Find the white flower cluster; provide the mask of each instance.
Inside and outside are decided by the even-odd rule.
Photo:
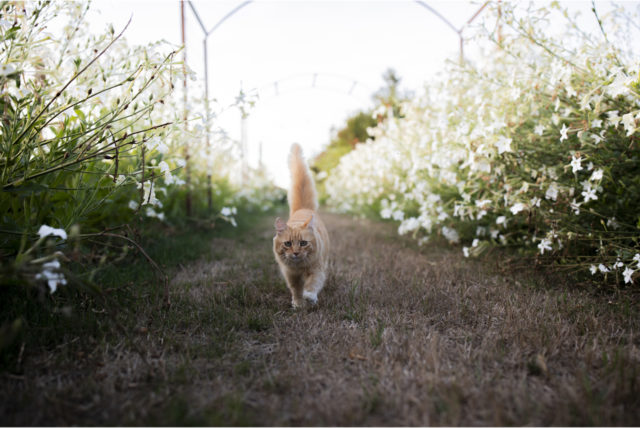
[[[41,266],[42,270],[34,276],[36,280],[42,280],[46,281],[51,293],[54,293],[59,285],[66,285],[67,281],[63,273],[60,272],[61,264],[57,259],[56,254],[53,254],[51,260],[44,262]],[[39,238],[39,242],[50,236],[58,237],[64,241],[67,241],[67,234],[64,229],[56,228],[46,225],[41,225],[38,231]]]
[[[472,246],[462,248],[466,257],[490,244],[516,243],[537,248],[542,255],[563,248],[568,242],[591,232],[594,214],[612,209],[603,201],[624,198],[631,202],[640,195],[602,195],[615,174],[625,174],[610,163],[627,147],[637,152],[629,138],[636,138],[640,116],[640,95],[638,91],[638,62],[616,67],[611,56],[604,55],[610,46],[585,43],[566,62],[529,42],[531,31],[518,32],[516,28],[500,48],[485,56],[485,62],[463,67],[451,66],[438,82],[430,83],[422,95],[402,105],[402,118],[391,117],[370,132],[371,139],[345,156],[325,181],[330,203],[339,211],[364,212],[377,205],[380,218],[398,220],[400,234],[411,233],[417,238],[435,233],[454,243],[473,239]],[[475,236],[460,232],[476,230]],[[626,269],[625,280],[632,278]]]
[[[235,227],[237,227],[237,223],[234,217],[237,213],[237,208],[235,207],[226,207],[226,206],[221,209],[220,214],[222,218],[229,222]]]

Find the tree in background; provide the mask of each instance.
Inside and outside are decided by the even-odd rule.
[[[379,107],[375,110],[375,115],[379,123],[386,118],[388,110],[392,109],[394,117],[402,117],[400,106],[402,102],[412,98],[413,94],[409,91],[400,89],[400,83],[402,79],[393,68],[389,68],[382,75],[385,85],[375,93],[373,95],[373,99]]]
[[[336,132],[324,151],[313,159],[311,168],[316,174],[316,178],[320,199],[324,200],[324,186],[323,181],[329,172],[338,165],[342,157],[353,150],[357,144],[367,142],[371,137],[367,129],[375,127],[388,117],[389,111],[393,112],[394,117],[401,117],[400,104],[411,96],[408,91],[403,91],[399,88],[401,80],[394,69],[390,68],[382,74],[385,85],[372,95],[376,106],[373,111],[369,110],[361,110],[348,118],[345,126]]]
[[[316,157],[313,162],[313,167],[314,171],[319,172],[324,171],[328,173],[331,170],[338,164],[341,157],[355,148],[356,144],[366,141],[369,137],[367,130],[369,127],[373,127],[377,125],[377,120],[373,118],[371,112],[365,111],[361,111],[347,119],[346,125],[341,129],[337,131],[325,150]]]

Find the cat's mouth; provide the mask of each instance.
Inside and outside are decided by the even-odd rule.
[[[285,258],[287,258],[287,261],[293,264],[298,264],[302,262],[306,259],[306,257],[302,255],[289,255]]]

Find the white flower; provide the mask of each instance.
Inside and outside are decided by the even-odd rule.
[[[506,217],[504,216],[499,216],[496,220],[496,224],[500,225],[501,224],[505,226],[506,228],[507,222]]]
[[[592,174],[589,180],[593,181],[597,181],[602,179],[603,175],[603,170],[601,169],[596,169]]]
[[[154,209],[152,208],[154,207],[147,207],[145,211],[145,215],[148,217],[154,218],[158,216],[158,215]]]
[[[631,283],[632,281],[632,276],[634,272],[635,271],[627,267],[623,272],[624,279],[625,283]]]
[[[580,207],[581,203],[578,203],[575,198],[574,198],[572,202],[570,204],[571,209],[575,210],[574,211],[574,214],[579,215],[580,213]]]
[[[599,198],[596,194],[596,190],[592,188],[589,186],[585,191],[581,192],[581,194],[584,198],[584,202],[586,203],[590,201],[591,200],[596,200]]]
[[[138,202],[131,200],[130,202],[129,200],[128,207],[132,210],[137,210],[139,206]]]
[[[232,209],[228,207],[223,207],[221,210],[221,215],[228,217],[232,215]]]
[[[501,154],[505,152],[512,152],[512,150],[510,146],[512,141],[512,139],[511,138],[507,138],[501,135],[496,143],[496,145],[498,149],[498,153]]]
[[[543,254],[545,250],[550,251],[552,250],[551,243],[551,241],[546,238],[545,238],[541,240],[541,241],[538,245],[539,250],[540,248],[540,254]]]
[[[544,132],[545,128],[544,126],[539,124],[534,129],[534,133],[540,136],[542,136]]]
[[[530,200],[530,204],[531,206],[540,207],[541,199],[537,197],[535,197]]]
[[[596,275],[595,274],[597,271],[598,270],[596,266],[595,265],[591,265],[589,269],[592,275]]]
[[[0,66],[0,77],[4,77],[9,75],[15,72],[16,71],[15,67],[11,64],[3,64],[1,65]]]
[[[634,81],[633,77],[626,76],[623,72],[619,70],[616,75],[616,77],[610,85],[606,87],[607,92],[614,98],[618,96],[626,93],[629,91],[628,84]]]
[[[155,184],[150,181],[145,181],[143,184],[143,198],[142,205],[150,204],[151,205],[157,205],[161,206],[161,202],[157,199],[155,191]],[[142,183],[138,183],[137,188],[140,189]]]
[[[591,136],[594,140],[594,142],[596,145],[600,143],[604,138],[603,136],[596,134],[591,134]]]
[[[627,133],[626,136],[631,136],[636,130],[635,123],[635,119],[632,113],[628,113],[622,116],[622,122]]]
[[[620,226],[618,222],[616,221],[615,217],[608,219],[606,224],[607,226],[608,227],[614,229],[618,229]]]
[[[568,139],[568,134],[567,134],[569,129],[566,125],[564,123],[560,131],[561,134],[560,141],[561,142],[567,139]]]
[[[607,122],[609,126],[612,126],[617,127],[618,123],[622,120],[621,119],[618,114],[619,112],[618,110],[614,110],[612,111],[608,111],[607,114],[608,117]]]
[[[576,158],[575,154],[570,164],[572,168],[572,172],[575,173],[578,171],[582,170],[583,168],[581,165],[582,158],[579,154]]]
[[[392,218],[391,217],[393,211],[389,208],[385,208],[381,210],[380,214],[381,218],[386,219]]]
[[[550,199],[556,201],[557,199],[558,193],[558,189],[555,183],[552,183],[549,187],[545,193],[545,197],[546,199]]]
[[[59,229],[51,227],[47,225],[41,225],[41,226],[38,231],[40,238],[43,238],[49,236],[57,236],[64,240],[68,239],[67,238],[67,233],[63,229]]]
[[[43,271],[35,276],[36,279],[42,279],[46,280],[52,294],[56,291],[58,285],[66,285],[67,281],[63,274],[55,271],[61,268],[61,266],[58,260],[54,259],[55,260],[42,264]]]
[[[420,221],[419,219],[414,217],[410,217],[402,222],[398,229],[398,233],[401,235],[417,230],[420,226]]]
[[[600,119],[594,119],[591,123],[591,128],[601,128],[602,126],[602,120]]]
[[[404,218],[404,212],[403,212],[400,210],[396,210],[392,215],[394,220],[398,221],[402,221]]]
[[[639,265],[640,263],[640,254],[638,253],[637,252],[633,258],[633,260],[637,262]]]
[[[610,271],[607,267],[602,264],[599,264],[598,266],[598,270],[603,273],[606,273]]]
[[[171,168],[169,166],[165,161],[161,161],[159,165],[158,166],[161,170],[163,175],[164,175],[165,184],[169,185],[173,184],[177,184],[177,179],[173,176],[171,172]]]
[[[526,206],[522,203],[515,203],[510,209],[510,210],[514,216],[515,215],[520,212],[524,210]]]
[[[468,258],[470,254],[469,249],[469,248],[465,246],[465,247],[462,248],[464,256],[464,257]]]
[[[163,160],[158,165],[158,166],[164,175],[171,175],[171,169],[167,163],[167,162]]]
[[[164,142],[160,142],[156,147],[159,153],[164,154],[168,153],[169,149],[169,148]]]
[[[572,97],[576,96],[577,94],[575,90],[571,85],[567,83],[565,87],[565,91],[567,92],[567,96]]]
[[[442,229],[442,232],[444,236],[449,242],[454,243],[458,243],[459,241],[459,235],[455,229],[444,226]]]
[[[475,203],[476,206],[484,209],[490,206],[491,202],[491,200],[487,199],[485,200],[476,200]]]

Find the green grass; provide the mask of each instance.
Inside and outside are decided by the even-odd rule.
[[[140,306],[148,306],[163,311],[166,321],[185,322],[184,313],[194,317],[197,313],[179,301],[175,301],[173,310],[166,311],[161,308],[164,288],[162,277],[142,255],[134,249],[129,250],[124,260],[103,266],[72,261],[69,285],[59,287],[54,295],[45,295],[39,290],[21,285],[0,288],[0,323],[2,327],[0,347],[0,370],[16,373],[23,371],[20,365],[24,350],[47,349],[60,345],[74,338],[114,339],[136,328],[136,312]],[[146,253],[169,275],[178,268],[202,257],[216,257],[211,251],[211,242],[214,237],[232,238],[246,233],[253,225],[248,219],[241,219],[237,229],[220,220],[213,228],[185,224],[179,227],[171,227],[154,222],[144,224],[140,231],[139,243]],[[87,247],[82,249],[85,254],[80,260],[85,261],[94,249]],[[261,328],[265,323],[256,318],[255,328]],[[220,310],[217,316],[223,320],[226,315]],[[243,299],[241,289],[237,298]],[[210,319],[213,324],[218,319]]]
[[[116,269],[128,269],[139,281],[111,292],[103,304],[81,307],[94,325],[63,325],[24,346],[22,371],[7,371],[0,392],[0,415],[15,425],[271,425],[562,425],[636,425],[640,403],[640,372],[635,351],[638,327],[633,296],[604,297],[561,283],[552,288],[539,272],[517,270],[501,277],[478,261],[469,261],[456,252],[432,248],[416,249],[399,239],[387,240],[387,224],[352,222],[343,216],[322,217],[330,227],[335,261],[317,306],[292,311],[290,296],[274,262],[271,247],[272,216],[257,217],[243,229],[213,230],[207,239],[202,230],[149,231],[148,252],[161,260],[172,280],[170,309],[162,307],[162,294],[153,273],[144,270],[142,258],[122,262]],[[156,245],[185,250],[181,257]],[[122,272],[103,272],[119,279]],[[512,277],[527,276],[517,284]]]

